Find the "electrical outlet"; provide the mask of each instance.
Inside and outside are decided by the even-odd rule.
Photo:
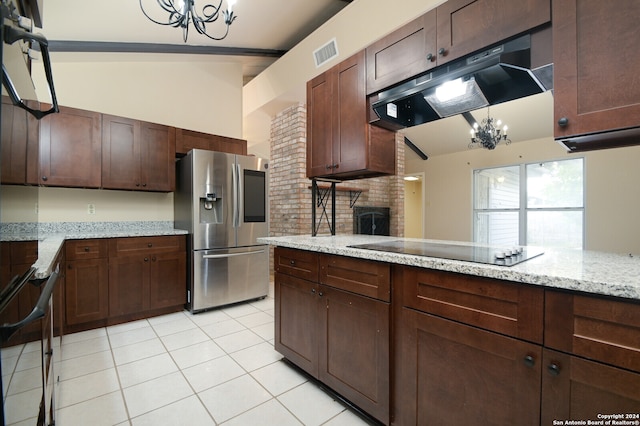
[[[87,206],[87,212],[90,216],[91,215],[95,214],[96,210],[95,208],[95,204],[91,203],[90,202]]]

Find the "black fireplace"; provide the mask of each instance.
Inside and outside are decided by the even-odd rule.
[[[379,235],[390,236],[390,208],[386,207],[353,207],[353,233],[356,234]]]

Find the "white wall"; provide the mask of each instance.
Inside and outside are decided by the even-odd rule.
[[[60,105],[90,110],[236,138],[242,138],[242,70],[240,64],[226,63],[202,55],[122,54],[52,53],[51,58],[56,92]],[[40,68],[35,78],[39,95],[44,92],[46,84]]]
[[[416,181],[405,181],[404,202],[404,215],[405,219],[404,230],[404,236],[414,238],[423,238],[423,202],[422,198],[423,186],[422,180],[418,180]]]
[[[173,221],[173,193],[162,193],[104,190],[93,190],[70,188],[39,188],[39,222],[108,222],[131,221]],[[93,204],[95,208],[95,214],[88,214],[88,204]]]
[[[466,241],[472,240],[472,173],[474,169],[558,159],[574,158],[581,155],[585,158],[586,188],[586,249],[613,252],[640,254],[640,227],[636,219],[640,216],[640,191],[637,186],[640,181],[640,147],[621,148],[589,152],[582,154],[569,154],[558,144],[550,138],[510,144],[510,146],[499,146],[493,151],[478,149],[447,155],[431,157],[426,161],[415,159],[407,161],[405,174],[425,172],[425,217],[424,226],[425,238]]]

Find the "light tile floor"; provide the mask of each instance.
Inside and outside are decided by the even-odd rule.
[[[56,373],[60,380],[56,387],[57,409],[56,426],[76,426],[217,425],[322,425],[337,426],[367,425],[364,421],[281,360],[282,356],[274,350],[274,299],[270,298],[194,315],[182,312],[64,336],[61,340]]]

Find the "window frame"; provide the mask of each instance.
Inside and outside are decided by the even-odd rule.
[[[586,157],[580,156],[581,157],[554,159],[528,162],[526,163],[499,165],[488,167],[477,168],[472,170],[472,237],[474,242],[478,242],[476,237],[478,222],[477,217],[478,213],[501,213],[505,212],[518,214],[518,245],[526,246],[528,242],[527,227],[528,229],[528,212],[582,212],[582,233],[581,237],[582,245],[581,249],[584,250],[586,246],[586,200],[587,186],[586,174],[587,164]],[[558,162],[569,161],[572,160],[582,160],[582,207],[541,207],[529,208],[527,205],[528,194],[527,175],[527,167],[531,165]],[[519,177],[519,206],[516,208],[502,208],[498,209],[486,208],[476,208],[478,195],[476,191],[476,179],[479,172],[487,170],[506,168],[511,167],[518,167]]]

